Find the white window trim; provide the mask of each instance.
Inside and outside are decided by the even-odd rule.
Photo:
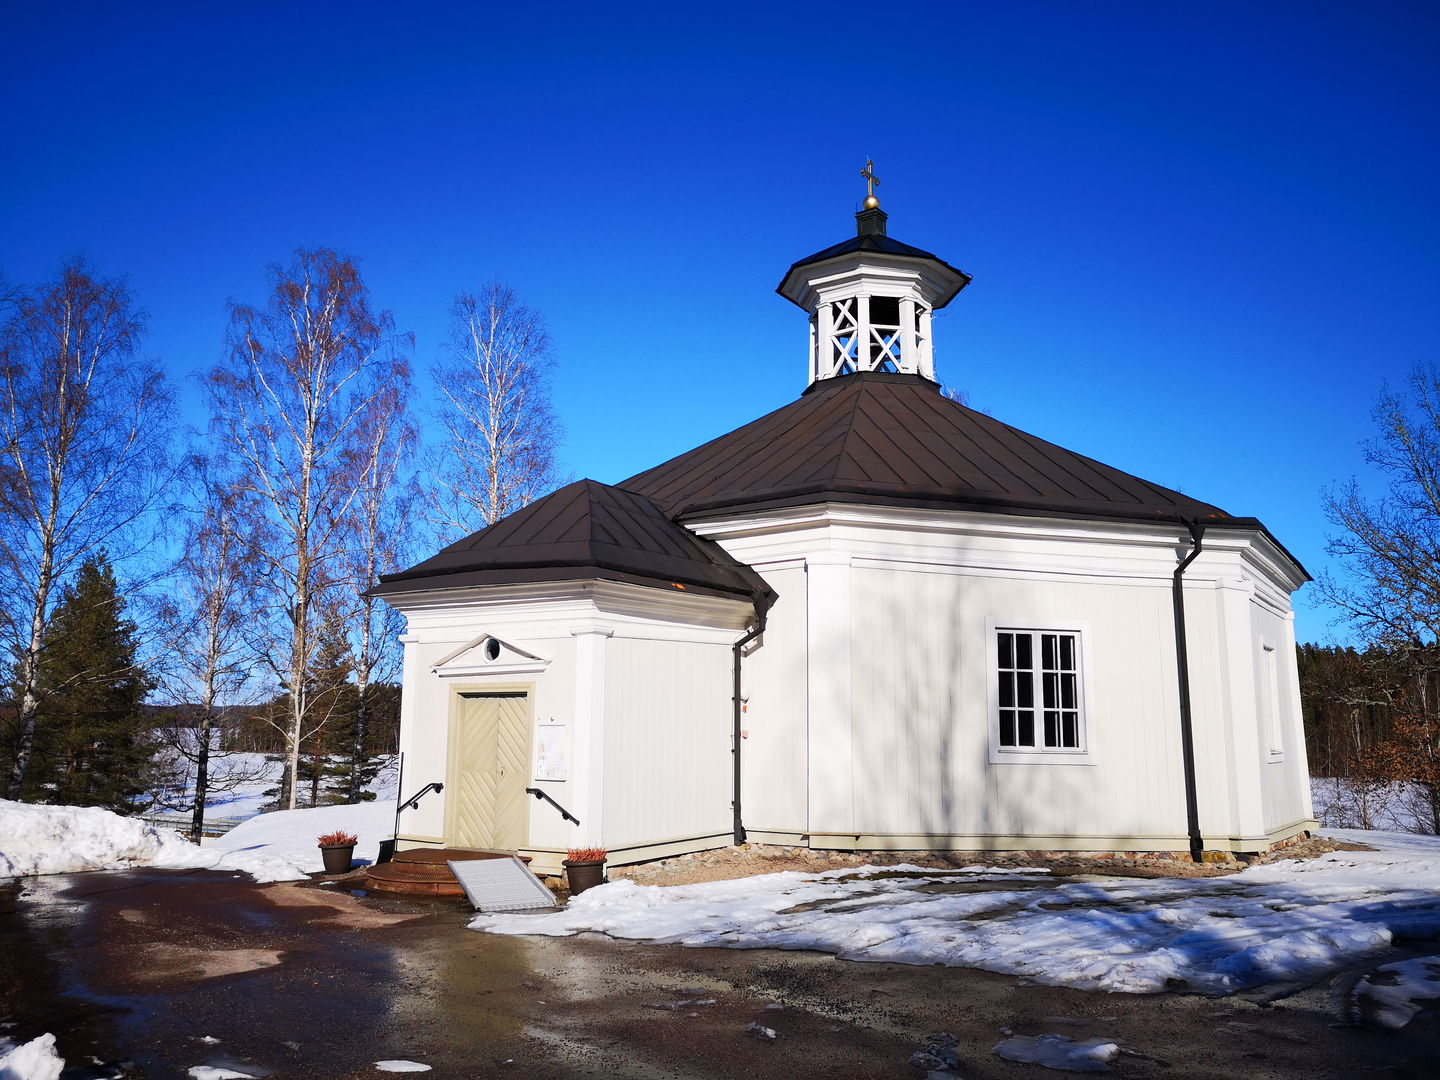
[[[986,660],[988,761],[993,764],[1095,765],[1098,757],[1095,718],[1091,689],[1092,683],[1090,657],[1092,643],[1090,625],[1085,620],[1052,621],[1025,619],[1003,619],[989,618],[986,622]],[[1002,630],[1069,633],[1076,635],[1079,654],[1079,692],[1081,749],[1019,749],[1001,746],[999,740],[999,686],[997,633]]]
[[[1283,717],[1281,710],[1280,689],[1279,648],[1275,640],[1261,635],[1258,640],[1258,691],[1257,707],[1261,715],[1260,732],[1264,759],[1268,764],[1282,763],[1286,758]]]

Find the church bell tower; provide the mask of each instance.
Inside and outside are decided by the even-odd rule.
[[[867,183],[867,196],[856,218],[857,236],[793,264],[776,291],[810,314],[809,383],[866,372],[917,374],[935,382],[932,337],[932,313],[948,304],[972,278],[930,253],[892,239],[887,234],[887,216],[874,192],[879,184],[869,160],[861,173]]]

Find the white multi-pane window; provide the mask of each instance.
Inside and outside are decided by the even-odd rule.
[[[995,632],[998,745],[999,751],[1064,752],[1082,753],[1086,750],[1081,680],[1080,633],[1069,631],[998,628]]]

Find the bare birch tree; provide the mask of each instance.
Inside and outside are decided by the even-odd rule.
[[[369,592],[381,574],[401,569],[411,532],[411,509],[416,499],[413,484],[402,481],[401,469],[413,451],[416,433],[406,413],[405,386],[397,385],[374,400],[372,414],[362,428],[369,438],[357,448],[353,468],[360,481],[352,511],[348,563],[355,596],[351,616],[351,657],[355,688],[354,712],[337,789],[344,802],[355,803],[367,799],[365,787],[379,769],[367,763],[374,684],[398,676],[398,637],[403,628],[403,616]]]
[[[162,651],[163,665],[157,673],[172,700],[194,707],[194,712],[158,734],[171,769],[178,773],[183,799],[161,798],[166,807],[191,812],[190,839],[198,844],[203,834],[206,802],[212,791],[231,790],[258,777],[258,769],[239,768],[222,746],[224,709],[237,703],[251,686],[254,658],[250,650],[250,633],[257,607],[257,568],[253,549],[243,539],[237,518],[235,485],[213,476],[203,458],[193,463],[197,509],[184,538],[183,552],[169,581],[169,593],[160,605],[161,618],[168,630]]]
[[[541,314],[523,304],[504,284],[493,280],[476,293],[461,292],[451,307],[450,337],[440,360],[432,368],[432,376],[444,400],[437,417],[445,439],[432,463],[431,517],[445,539],[455,539],[497,521],[557,485],[555,453],[562,431],[550,407],[549,380],[553,363],[550,340]]]
[[[389,312],[374,312],[356,266],[346,257],[324,250],[298,251],[289,267],[271,269],[271,294],[264,308],[232,304],[227,358],[207,379],[215,433],[239,466],[245,534],[262,566],[274,637],[269,659],[286,698],[283,726],[287,759],[282,804],[295,807],[301,744],[327,721],[326,696],[313,692],[314,663],[325,633],[344,612],[339,595],[346,585],[345,557],[352,514],[364,483],[354,448],[370,441],[365,428],[377,417],[376,401],[409,379],[408,361]]]
[[[59,592],[91,556],[107,548],[113,561],[121,563],[143,544],[167,481],[171,400],[160,370],[136,357],[145,321],[123,282],[101,278],[79,258],[62,266],[55,279],[36,291],[12,295],[0,329],[0,456],[5,493],[0,505],[0,633],[15,659],[15,706],[6,795],[17,799],[30,763],[41,706],[39,677],[47,630]]]

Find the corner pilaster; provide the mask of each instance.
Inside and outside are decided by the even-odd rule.
[[[575,639],[575,680],[574,725],[572,739],[574,766],[572,774],[575,802],[574,814],[582,821],[576,832],[575,846],[604,847],[604,751],[606,664],[609,638],[614,634],[613,628],[596,625],[570,631]]]

